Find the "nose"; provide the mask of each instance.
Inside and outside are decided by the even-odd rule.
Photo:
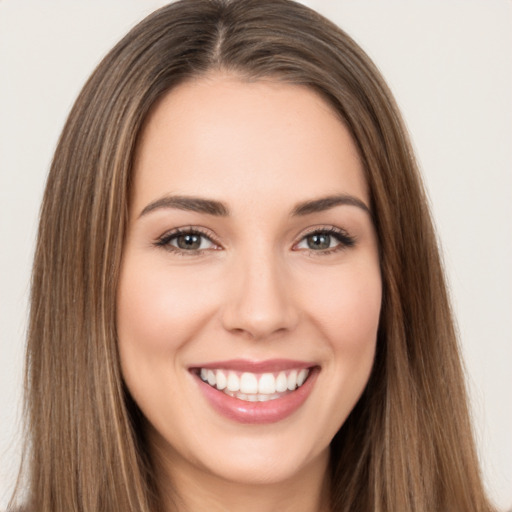
[[[251,339],[260,340],[268,338],[275,334],[291,331],[296,327],[299,319],[299,312],[294,300],[292,283],[282,265],[269,255],[265,256],[250,255],[242,258],[233,265],[229,272],[229,285],[227,289],[227,295],[222,313],[222,320],[224,328],[233,333],[243,335]]]

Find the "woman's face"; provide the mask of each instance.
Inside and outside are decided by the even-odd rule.
[[[368,380],[374,358],[381,300],[381,281],[376,235],[369,211],[369,196],[360,160],[350,134],[325,101],[307,88],[268,81],[245,82],[233,77],[216,75],[180,85],[164,97],[149,117],[138,146],[128,228],[118,292],[117,323],[122,372],[129,390],[148,421],[150,442],[170,466],[195,476],[212,475],[235,482],[281,482],[303,472],[326,470],[330,442],[355,405]]]

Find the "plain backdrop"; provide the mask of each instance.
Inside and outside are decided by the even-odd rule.
[[[373,0],[314,0],[303,2],[335,21],[357,40],[379,66],[395,94],[409,128],[426,183],[441,242],[468,375],[476,433],[486,483],[493,498],[502,510],[512,506],[512,45],[512,3],[508,0]],[[135,22],[166,2],[157,0],[0,0],[0,508],[5,507],[15,477],[20,451],[20,401],[22,386],[22,366],[30,272],[39,206],[50,161],[63,122],[81,86],[100,59]]]

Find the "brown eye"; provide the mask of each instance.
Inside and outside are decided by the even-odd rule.
[[[306,240],[308,248],[314,250],[323,250],[327,249],[331,247],[331,236],[327,234],[321,233],[316,233],[318,234],[313,234],[306,237]]]
[[[201,235],[190,233],[188,234],[183,234],[179,235],[174,239],[176,248],[177,246],[179,249],[188,250],[200,250],[201,246],[203,236]]]

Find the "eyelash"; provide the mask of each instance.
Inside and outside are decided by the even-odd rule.
[[[163,248],[178,255],[187,256],[195,256],[200,255],[209,250],[218,250],[219,245],[210,232],[196,227],[188,227],[186,228],[177,228],[164,234],[154,242],[154,246]],[[321,250],[305,249],[311,256],[323,256],[335,253],[342,250],[345,250],[354,246],[356,242],[356,238],[348,234],[345,230],[331,226],[324,227],[316,227],[303,234],[298,242],[294,244],[294,248],[309,237],[315,235],[322,235],[332,237],[339,243],[336,246]],[[201,249],[191,250],[181,249],[171,244],[172,241],[183,235],[190,235],[205,238],[218,248],[215,249]],[[293,249],[297,251],[302,249]]]
[[[336,241],[339,242],[336,246],[321,250],[305,249],[312,256],[325,256],[348,249],[354,246],[356,242],[356,238],[352,236],[346,231],[340,228],[329,226],[324,227],[319,227],[311,228],[310,230],[303,234],[299,242],[293,245],[296,246],[309,237],[315,235],[323,235],[335,238]]]
[[[163,248],[178,255],[187,256],[196,256],[203,253],[207,250],[212,250],[210,249],[188,250],[177,248],[171,244],[171,241],[178,238],[179,236],[186,235],[198,236],[206,239],[216,246],[219,246],[210,232],[196,227],[189,227],[185,228],[177,228],[164,234],[154,242],[155,246]]]

